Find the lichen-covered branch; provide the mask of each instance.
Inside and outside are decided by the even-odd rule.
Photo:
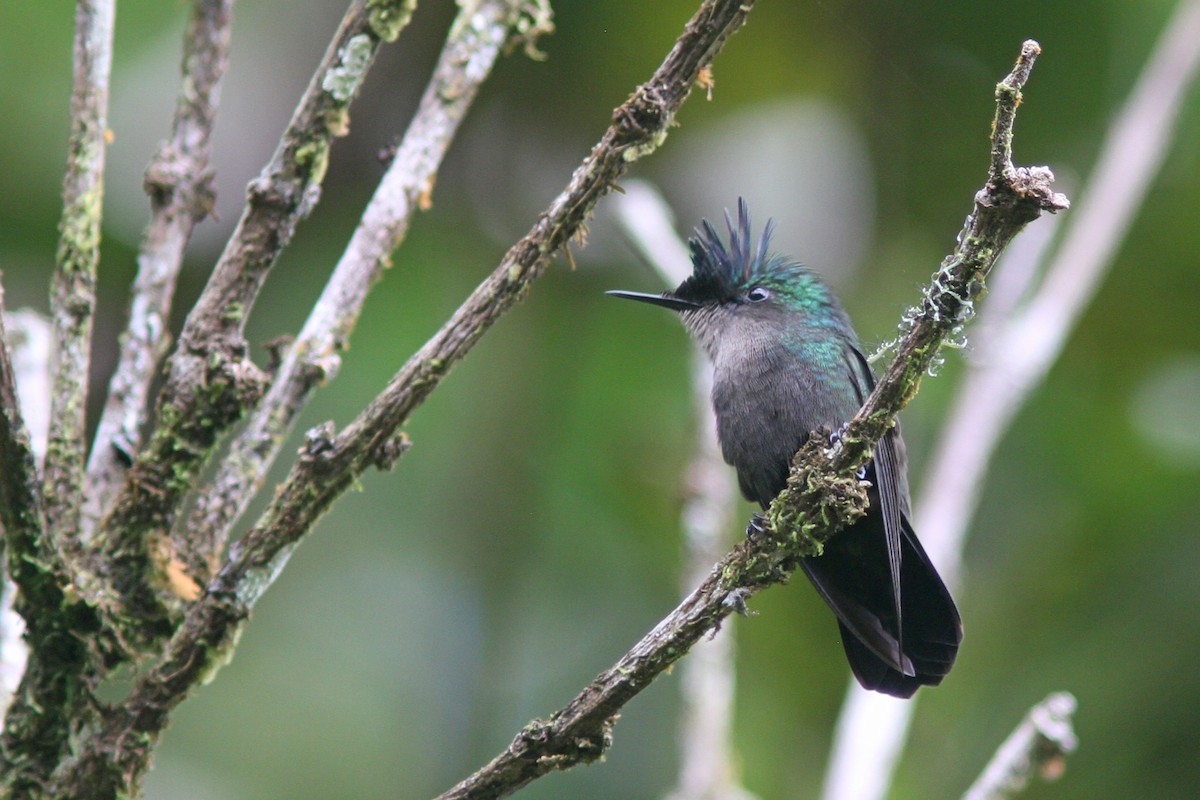
[[[909,311],[901,327],[902,333],[895,358],[884,372],[864,406],[830,448],[829,465],[839,473],[862,466],[869,460],[874,445],[893,424],[897,413],[915,395],[921,379],[935,363],[942,343],[974,315],[974,301],[981,295],[987,275],[1002,250],[1023,227],[1045,211],[1053,213],[1070,207],[1066,196],[1052,191],[1053,175],[1047,167],[1014,167],[1011,149],[1016,109],[1021,101],[1021,92],[1041,48],[1035,41],[1025,41],[1013,71],[997,85],[990,166],[987,181],[975,197],[973,208],[960,232],[954,252],[944,260],[926,288],[920,306]],[[772,504],[772,521],[781,516]]]
[[[52,328],[49,319],[31,309],[9,312],[3,310],[2,291],[0,287],[0,345],[4,350],[0,357],[7,359],[1,369],[0,408],[11,409],[14,388],[19,401],[20,419],[6,411],[3,435],[9,443],[4,447],[9,454],[0,470],[0,480],[18,481],[13,487],[24,485],[33,495],[26,499],[26,505],[42,489],[36,465],[44,455],[49,424],[50,372],[49,368]],[[24,675],[28,656],[25,621],[14,607],[18,593],[16,585],[9,574],[4,539],[0,536],[0,589],[3,593],[0,603],[0,717],[6,712]],[[19,507],[21,500],[10,491],[0,493],[0,505],[9,510]],[[14,466],[12,454],[27,447],[32,451],[32,460],[25,454],[16,457],[28,466],[24,469]],[[0,517],[0,531],[5,527]],[[27,446],[21,427],[28,438]]]
[[[222,433],[260,399],[268,378],[249,358],[243,334],[246,318],[276,258],[288,243],[298,223],[316,206],[334,138],[348,133],[349,109],[382,43],[395,40],[410,18],[416,0],[358,0],[352,2],[297,108],[268,166],[249,186],[247,205],[201,296],[186,319],[158,401],[156,426],[102,524],[103,555],[116,591],[124,601],[130,635],[151,639],[169,634],[173,627],[166,604],[178,605],[165,572],[179,561],[168,535],[179,506]]]
[[[1013,113],[1039,48],[1027,41],[1014,71],[998,86],[995,139],[1005,156],[999,164],[994,158],[985,187],[976,195],[974,208],[953,255],[947,258],[925,291],[923,305],[909,315],[895,359],[860,412],[831,444],[824,435],[815,435],[797,452],[787,487],[766,511],[771,531],[739,543],[688,598],[626,654],[548,720],[531,722],[495,760],[442,796],[440,800],[503,797],[548,772],[595,760],[607,750],[618,711],[732,612],[745,610],[746,599],[767,586],[785,581],[804,556],[819,555],[823,541],[863,513],[867,499],[854,472],[869,459],[875,443],[894,423],[895,416],[912,397],[946,336],[968,316],[970,304],[983,289],[983,280],[1002,247],[1026,224],[1043,211],[1056,211],[1068,206],[1065,198],[1050,191],[1051,174],[1046,169],[1014,169],[1009,161]]]
[[[1000,746],[977,780],[963,796],[963,800],[1006,800],[1019,794],[1036,775],[1046,780],[1054,780],[1060,777],[1065,767],[1066,758],[1076,750],[1079,745],[1071,722],[1077,706],[1076,698],[1068,692],[1059,692],[1050,695],[1031,709],[1021,723]]]
[[[0,522],[3,528],[7,572],[18,590],[11,604],[23,618],[31,650],[21,682],[7,711],[0,746],[0,794],[25,798],[30,790],[48,777],[65,745],[66,733],[73,720],[81,720],[89,694],[83,678],[89,655],[81,637],[95,628],[95,618],[89,608],[67,590],[72,584],[72,575],[63,553],[46,534],[47,525],[37,461],[21,414],[0,294]]]
[[[208,566],[220,557],[231,528],[260,487],[285,438],[315,389],[334,377],[369,290],[390,264],[391,254],[403,240],[414,212],[426,201],[442,159],[460,124],[501,50],[525,18],[532,24],[520,26],[520,34],[532,43],[533,37],[551,29],[549,4],[531,5],[528,0],[491,0],[461,11],[449,34],[420,106],[334,271],[295,342],[289,346],[276,371],[272,386],[233,442],[213,480],[200,495],[180,534],[190,538],[191,566],[200,576],[210,577]]]
[[[753,3],[746,0],[705,0],[656,74],[615,112],[613,124],[526,237],[511,249],[494,273],[473,293],[449,321],[394,378],[383,393],[339,436],[327,425],[311,430],[301,457],[258,525],[230,548],[229,560],[195,603],[168,644],[164,657],[138,679],[122,706],[106,710],[102,722],[77,736],[73,757],[59,769],[49,790],[62,798],[76,796],[84,786],[101,798],[128,791],[139,783],[151,751],[175,706],[230,658],[251,607],[274,580],[299,541],[334,500],[369,466],[390,467],[407,446],[398,428],[493,323],[527,293],[533,281],[545,272],[553,256],[578,234],[595,204],[636,159],[651,152],[662,140],[703,67],[709,64],[729,36],[741,26]]]
[[[87,386],[101,230],[109,82],[116,0],[80,0],[76,6],[74,45],[74,81],[71,100],[68,160],[63,189],[64,208],[59,228],[60,235],[50,293],[50,305],[54,328],[51,422],[44,468],[45,512],[51,535],[61,547],[73,549],[78,531],[80,507],[83,499]]]
[[[185,247],[195,226],[210,213],[215,196],[209,164],[211,135],[218,107],[220,87],[228,62],[233,0],[195,0],[184,36],[183,77],[171,137],[161,143],[146,172],[144,184],[151,201],[151,215],[138,256],[138,269],[132,291],[128,323],[122,336],[118,364],[109,384],[105,407],[98,426],[88,464],[88,490],[82,520],[84,537],[92,531],[124,480],[133,456],[140,448],[151,383],[169,342],[169,314]]]
[[[7,713],[0,745],[4,793],[23,798],[47,779],[63,750],[71,724],[86,724],[90,697],[87,666],[90,656],[83,637],[97,628],[96,615],[78,596],[86,583],[77,576],[79,509],[83,500],[87,387],[101,229],[107,109],[115,7],[113,0],[80,0],[76,6],[73,53],[74,72],[60,236],[49,295],[53,332],[50,420],[41,489],[37,485],[36,462],[20,414],[7,350],[0,365],[0,474],[0,518],[4,523],[9,573],[19,590],[13,606],[24,617],[30,653],[16,696]]]
[[[608,192],[636,159],[649,153],[661,143],[702,68],[710,63],[722,44],[742,23],[753,4],[734,0],[705,0],[660,68],[615,113],[612,125],[574,173],[565,190],[557,196],[526,236],[510,249],[497,268],[473,292],[444,325],[393,377],[387,386],[345,430],[336,435],[330,427],[313,429],[303,454],[258,525],[239,542],[220,578],[234,591],[261,584],[255,575],[272,576],[317,518],[370,466],[390,467],[401,448],[399,431],[416,409],[493,324],[529,291],[531,284],[546,271],[555,253],[579,236],[597,201]]]
[[[7,571],[23,595],[41,596],[56,589],[64,567],[61,563],[43,564],[43,555],[55,558],[54,549],[47,549],[43,533],[45,526],[41,483],[36,459],[22,415],[13,366],[9,350],[9,339],[3,307],[3,290],[0,288],[0,521],[3,527],[3,545],[8,562]],[[30,606],[24,610],[31,616],[45,613],[53,615],[53,606],[48,609]]]

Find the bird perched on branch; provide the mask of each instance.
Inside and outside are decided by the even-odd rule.
[[[728,248],[707,219],[689,242],[694,273],[677,288],[660,295],[618,291],[609,294],[676,310],[686,328],[714,363],[712,400],[724,459],[736,468],[742,494],[765,509],[785,485],[793,456],[814,430],[837,430],[853,417],[874,387],[874,378],[846,313],[830,289],[813,273],[787,258],[770,253],[771,221],[753,247],[747,205],[740,199],[736,226],[727,213]],[[827,541],[822,555],[802,559],[802,569],[837,617],[844,649],[856,679],[866,688],[899,697],[911,697],[921,685],[937,685],[951,669],[961,640],[961,621],[954,602],[911,528],[904,444],[895,427],[879,443],[864,476],[870,484],[868,514]]]

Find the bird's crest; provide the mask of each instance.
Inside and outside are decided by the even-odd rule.
[[[694,273],[672,293],[679,298],[700,302],[730,298],[756,282],[785,277],[784,273],[805,272],[800,265],[785,257],[770,254],[769,248],[774,222],[769,218],[761,235],[753,248],[748,207],[744,199],[739,197],[736,226],[727,209],[725,215],[729,241],[728,248],[713,225],[705,218],[689,242]]]

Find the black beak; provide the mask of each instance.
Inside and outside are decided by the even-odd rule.
[[[635,300],[670,309],[676,311],[688,311],[701,307],[696,303],[676,297],[668,293],[660,294],[652,294],[615,290],[605,292],[611,296]]]

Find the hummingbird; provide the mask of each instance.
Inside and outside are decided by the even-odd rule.
[[[714,365],[712,401],[723,458],[735,468],[743,496],[765,509],[785,486],[793,456],[813,431],[840,429],[857,412],[874,387],[874,377],[849,318],[836,296],[814,272],[769,249],[774,224],[770,219],[753,247],[747,204],[739,198],[737,225],[725,211],[729,247],[706,218],[688,243],[694,272],[676,288],[658,295],[614,290],[607,294],[672,309]],[[855,678],[864,688],[903,698],[911,697],[921,685],[938,685],[953,665],[962,636],[961,619],[950,594],[912,529],[905,451],[898,424],[882,438],[861,477],[869,483],[867,515],[828,539],[821,555],[801,559],[801,568],[837,618],[843,647]],[[746,529],[752,535],[760,515]]]

